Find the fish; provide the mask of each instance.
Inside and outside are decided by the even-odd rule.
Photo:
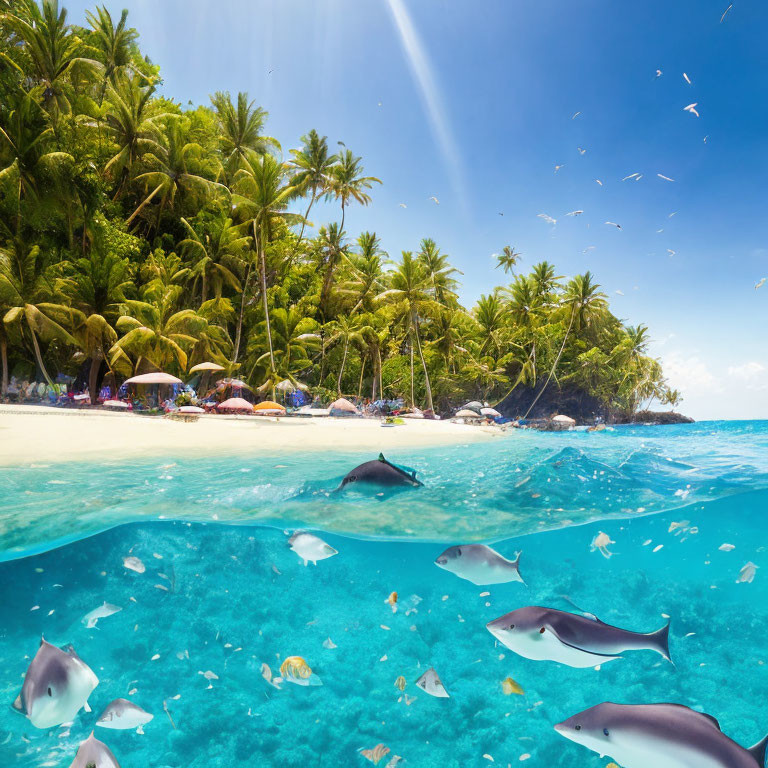
[[[477,585],[486,585],[516,582],[524,583],[519,571],[519,552],[514,561],[507,559],[490,547],[477,544],[448,547],[435,561],[435,565]]]
[[[504,694],[507,695],[515,694],[520,695],[524,695],[524,691],[520,685],[510,677],[506,677],[502,682],[502,689]]]
[[[304,658],[299,656],[290,656],[285,659],[280,667],[280,672],[284,680],[302,686],[320,686],[322,683],[317,675],[316,676]]]
[[[605,532],[600,531],[593,540],[590,547],[591,551],[598,550],[608,560],[614,553],[607,549],[608,545],[617,543],[610,538]]]
[[[737,579],[737,583],[752,583],[756,574],[756,570],[760,567],[750,561],[741,568]]]
[[[682,705],[670,703],[630,705],[605,702],[592,707],[554,726],[559,734],[603,756],[608,755],[625,768],[646,768],[653,765],[662,768],[764,768],[767,737],[749,749],[745,749],[721,732],[718,721],[710,715],[692,710]]]
[[[121,768],[117,759],[106,744],[96,739],[91,731],[90,736],[85,741],[81,742],[75,757],[69,768]]]
[[[577,668],[592,667],[621,657],[624,652],[636,650],[653,650],[671,662],[668,644],[669,624],[655,632],[646,634],[629,631],[603,623],[594,616],[587,617],[544,607],[530,606],[515,610],[486,624],[486,628],[502,644],[519,655],[532,660],[553,661]]]
[[[405,677],[401,675],[397,677],[394,685],[402,692],[406,686],[406,682]]]
[[[397,609],[398,593],[394,590],[385,600],[384,602],[390,605],[393,613],[397,613]]]
[[[351,484],[374,485],[388,487],[420,487],[424,485],[417,479],[415,471],[410,472],[391,463],[380,453],[378,459],[366,462],[358,466],[345,475],[337,491],[341,490]]]
[[[109,703],[98,719],[95,725],[106,728],[120,730],[131,730],[136,729],[136,733],[143,734],[143,726],[153,719],[153,715],[147,712],[132,702],[123,698],[119,698]]]
[[[41,638],[40,645],[26,672],[21,692],[13,704],[14,709],[26,715],[34,727],[42,729],[50,728],[73,720],[82,707],[89,713],[88,698],[99,682],[91,668],[80,659],[71,645],[60,649]]]
[[[83,617],[82,622],[88,628],[96,628],[99,619],[108,617],[122,610],[121,607],[104,602],[103,605],[89,612]]]
[[[284,679],[280,677],[273,678],[271,669],[267,663],[263,663],[261,667],[261,673],[266,682],[273,686],[279,690]]]
[[[312,534],[304,532],[296,532],[290,537],[289,542],[290,548],[299,555],[306,567],[309,561],[316,565],[317,561],[326,559],[338,554],[338,551],[318,537]]]
[[[425,692],[433,697],[446,698],[450,697],[442,682],[434,669],[430,666],[418,679],[415,684]]]
[[[123,559],[123,564],[126,569],[132,570],[138,573],[145,573],[146,567],[142,561],[138,557],[132,556],[128,556]]]

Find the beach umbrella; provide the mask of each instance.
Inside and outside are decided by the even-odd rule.
[[[283,406],[276,402],[267,400],[260,403],[254,406],[254,412],[266,415],[284,415],[286,411]]]
[[[159,385],[162,384],[182,384],[182,380],[169,374],[161,372],[153,372],[131,377],[124,382],[125,385],[136,384],[148,385],[153,384]]]
[[[121,409],[127,409],[131,406],[129,404],[123,401],[119,400],[107,400],[103,402],[103,406],[110,408]]]
[[[286,379],[276,384],[276,389],[282,392],[293,392],[297,388],[290,379]]]
[[[460,418],[471,418],[476,419],[480,417],[476,411],[465,408],[460,409],[455,415],[455,417]]]
[[[202,362],[192,367],[189,371],[190,375],[192,373],[206,371],[223,371],[226,369],[224,367],[218,364],[211,362]]]
[[[330,404],[330,411],[331,415],[359,415],[359,411],[355,405],[345,398],[340,398]]]
[[[197,406],[187,405],[189,406],[182,406],[177,409],[179,413],[194,414],[204,414],[205,410]]]
[[[226,400],[218,405],[217,409],[222,411],[239,412],[244,412],[253,413],[253,404],[242,398],[234,397]]]
[[[479,411],[483,406],[482,402],[476,401],[470,401],[462,407],[465,408]]]
[[[481,415],[490,417],[495,418],[503,415],[495,409],[491,407],[483,407],[480,411]]]
[[[557,415],[552,418],[552,421],[556,423],[561,424],[568,426],[576,426],[576,421],[572,418],[565,415]]]

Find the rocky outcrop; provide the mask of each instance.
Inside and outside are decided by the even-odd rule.
[[[694,419],[674,411],[654,411],[644,410],[636,413],[631,418],[627,420],[630,423],[647,424],[647,423],[660,425],[677,424],[694,423]]]

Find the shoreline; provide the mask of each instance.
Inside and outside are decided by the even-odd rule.
[[[424,447],[482,442],[500,438],[504,433],[498,428],[453,423],[448,421],[408,420],[405,425],[383,429],[378,419],[312,418],[207,415],[190,424],[155,416],[82,409],[63,409],[46,406],[0,405],[0,468],[32,462],[68,462],[109,456],[114,459],[162,456],[237,455],[244,452],[265,454],[338,450],[363,450],[375,453]]]

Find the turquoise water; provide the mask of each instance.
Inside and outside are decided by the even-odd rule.
[[[384,742],[405,764],[417,766],[464,766],[519,763],[597,768],[609,762],[557,735],[551,725],[603,700],[631,703],[672,701],[709,712],[719,719],[725,734],[748,746],[766,732],[768,580],[760,567],[752,583],[736,583],[746,562],[764,566],[768,527],[768,424],[741,422],[623,429],[594,435],[513,433],[494,443],[399,454],[389,457],[415,468],[427,487],[388,497],[329,494],[347,470],[373,456],[336,454],[87,463],[0,469],[3,521],[0,572],[0,698],[12,702],[41,635],[59,646],[70,642],[101,679],[90,700],[94,713],[80,712],[71,727],[38,730],[8,707],[0,707],[0,765],[67,766],[105,705],[125,696],[156,716],[144,733],[95,729],[126,768],[215,768],[234,765],[371,765],[357,751]],[[605,622],[647,633],[671,619],[671,665],[652,652],[635,652],[595,670],[527,660],[496,644],[484,624],[517,607],[535,605],[594,612]],[[447,545],[489,540],[506,557],[520,551],[525,582],[479,588],[432,564]],[[301,524],[315,528],[340,554],[307,568],[288,547],[286,532]],[[281,659],[293,655],[303,656],[324,685],[270,687],[261,676],[263,662],[277,675]],[[438,672],[451,698],[432,699],[413,684],[430,665]],[[80,619],[105,601],[124,609],[87,630]],[[610,560],[589,546],[600,530],[614,541]],[[122,567],[129,552],[146,563],[143,575]],[[501,681],[511,675],[525,695],[503,695]],[[399,593],[399,610],[394,615],[385,599],[393,590]],[[403,693],[393,683],[402,674],[408,683]]]

